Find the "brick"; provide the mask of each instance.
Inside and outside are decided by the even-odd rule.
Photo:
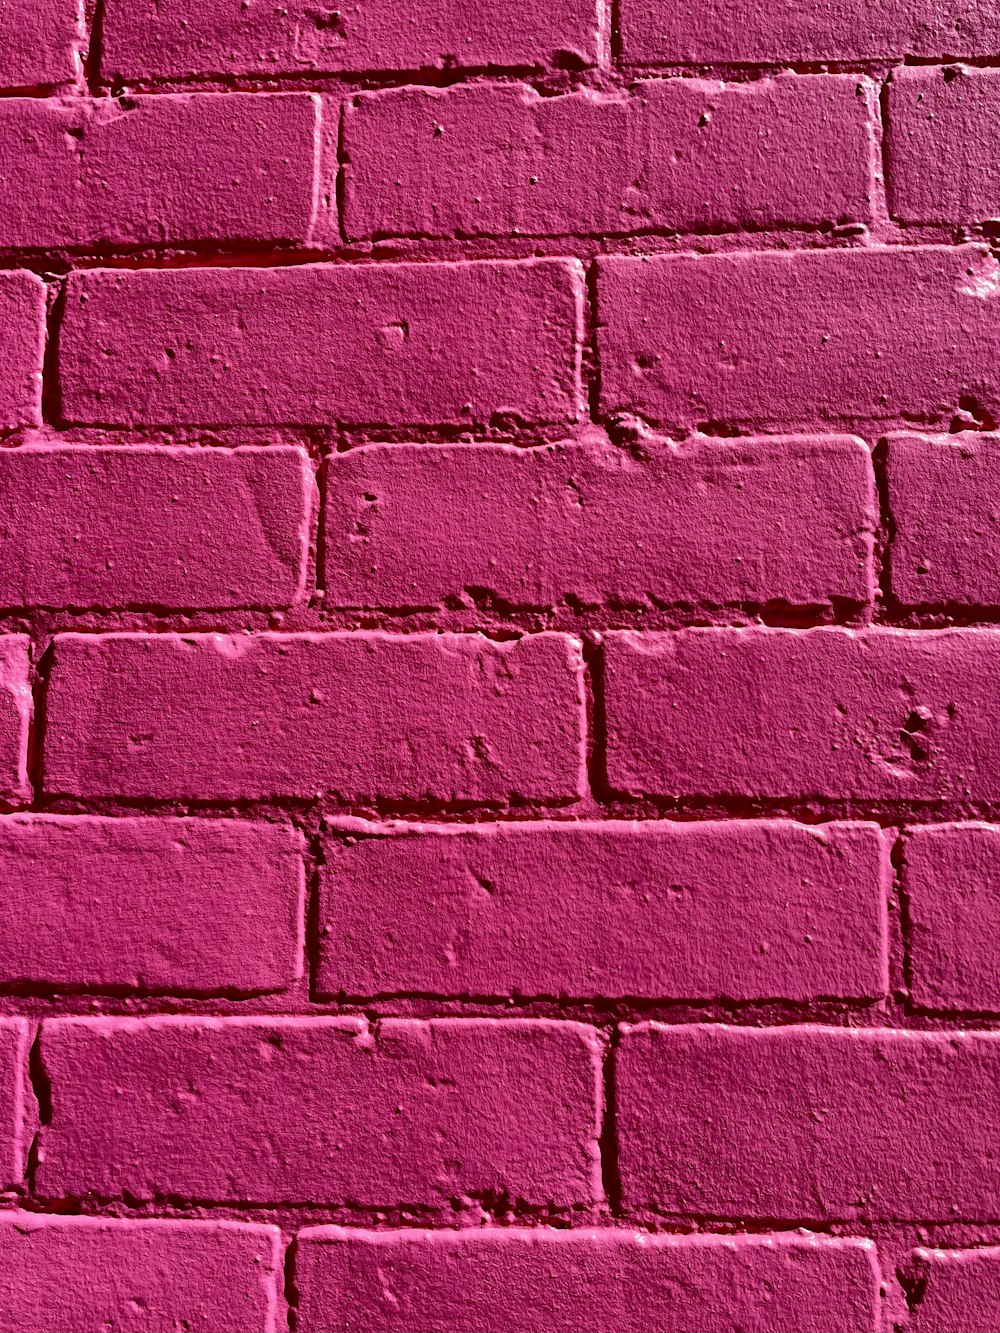
[[[226,76],[296,74],[466,68],[567,66],[572,69],[594,63],[597,55],[597,8],[593,0],[551,0],[528,8],[514,0],[499,0],[486,6],[475,0],[412,0],[402,14],[394,0],[373,0],[362,7],[330,11],[301,0],[291,0],[281,6],[221,7],[212,0],[106,0],[102,28],[102,77],[129,82],[210,74]]]
[[[886,454],[886,477],[893,529],[888,562],[893,597],[906,606],[931,605],[1000,606],[1000,486],[996,474],[1000,459],[1000,436],[965,430],[955,435],[936,437],[904,435],[889,437]]]
[[[708,256],[609,257],[599,260],[599,350],[602,412],[629,413],[681,432],[712,422],[735,428],[788,428],[861,421],[949,420],[960,406],[972,401],[982,413],[1000,416],[1000,386],[995,369],[1000,353],[1000,317],[992,297],[1000,286],[1000,264],[983,246],[965,246],[721,254]]]
[[[669,634],[610,634],[606,639],[607,778],[617,791],[666,797],[735,797],[842,801],[987,802],[1000,798],[1000,764],[994,740],[1000,706],[1000,632],[990,629],[927,632],[820,628],[815,630],[695,629]]]
[[[82,39],[82,5],[75,0],[6,0],[0,10],[0,86],[6,89],[38,88],[70,83],[78,78],[80,67],[78,49]]]
[[[876,998],[887,992],[885,925],[888,854],[875,825],[835,824],[812,828],[777,821],[499,824],[474,826],[367,825],[336,822],[326,843],[320,890],[320,992],[364,996],[404,992],[442,995],[659,998],[705,1000]]]
[[[619,22],[621,48],[626,63],[730,63],[745,64],[795,62],[863,61],[905,57],[992,56],[1000,42],[1000,17],[992,7],[969,0],[881,0],[876,7],[867,0],[827,0],[822,6],[799,0],[695,0],[666,4],[661,0],[622,0]]]
[[[28,1074],[28,1056],[33,1037],[33,1027],[26,1019],[2,1017],[0,1021],[0,1191],[22,1188],[28,1154],[37,1125],[37,1104],[31,1090]]]
[[[1000,1325],[1000,1248],[983,1247],[969,1250],[917,1249],[913,1255],[914,1296],[910,1300],[910,1318],[907,1323],[908,1333],[990,1333]]]
[[[582,312],[582,274],[572,261],[531,260],[523,262],[313,265],[266,269],[91,270],[70,275],[60,349],[62,410],[69,421],[105,425],[382,424],[476,423],[511,414],[537,423],[574,420],[580,410],[579,347]]]
[[[0,905],[0,984],[82,989],[245,994],[283,989],[302,974],[301,922],[305,892],[301,836],[284,826],[228,820],[116,818],[25,815],[0,818],[0,861],[5,889]]]
[[[691,79],[641,81],[614,97],[586,91],[548,98],[523,85],[396,89],[358,95],[344,110],[346,231],[351,237],[521,233],[541,235],[626,232],[652,227],[688,230],[715,224],[728,227],[808,224],[869,218],[873,178],[871,128],[874,112],[872,86],[854,76],[784,77],[743,84]]]
[[[0,1293],[5,1329],[126,1329],[133,1333],[155,1333],[164,1328],[186,1329],[194,1333],[275,1333],[281,1235],[277,1227],[230,1222],[170,1221],[120,1221],[77,1216],[53,1217],[19,1212],[0,1214]]]
[[[995,1088],[1000,1071],[1000,1034],[829,1028],[808,1025],[767,1029],[700,1025],[641,1024],[625,1032],[617,1059],[616,1107],[623,1199],[627,1208],[698,1218],[759,1218],[804,1221],[900,1220],[953,1222],[996,1218],[1000,1178],[994,1147],[1000,1124]]]
[[[41,378],[45,331],[46,305],[45,286],[39,277],[25,271],[0,272],[0,430],[41,424]]]
[[[427,1333],[576,1333],[583,1329],[600,1329],[607,1333],[687,1333],[694,1328],[726,1333],[765,1329],[770,1333],[845,1333],[875,1329],[879,1307],[877,1263],[872,1242],[760,1235],[731,1237],[654,1235],[624,1230],[561,1231],[545,1228],[437,1232],[416,1230],[380,1232],[332,1227],[308,1228],[299,1234],[296,1251],[297,1326],[304,1333],[410,1333],[415,1327]]]
[[[327,467],[324,595],[328,604],[357,607],[436,607],[463,597],[529,607],[629,604],[740,604],[779,601],[797,605],[867,602],[873,594],[872,545],[876,508],[869,450],[857,440],[839,437],[673,442],[646,438],[640,457],[612,446],[594,431],[579,441],[531,449],[502,445],[372,445],[333,455]]]
[[[42,1058],[53,1089],[53,1120],[43,1130],[37,1186],[43,1196],[132,1197],[147,1201],[165,1193],[193,1200],[272,1203],[285,1202],[450,1208],[451,1199],[507,1197],[515,1203],[564,1208],[600,1199],[599,1132],[601,1049],[597,1031],[577,1024],[524,1020],[385,1020],[371,1031],[363,1018],[169,1019],[59,1019],[43,1028]]]
[[[580,645],[562,634],[541,634],[496,643],[477,635],[391,635],[377,632],[288,635],[65,635],[57,637],[48,693],[44,764],[46,791],[89,796],[229,799],[322,794],[451,803],[569,802],[581,795],[583,714]]]
[[[26,636],[2,635],[0,639],[0,799],[14,801],[30,798],[32,791],[27,769],[29,728],[32,714],[32,693],[30,680],[29,641]]]
[[[1000,191],[993,166],[1000,143],[1000,70],[948,66],[897,68],[889,85],[886,182],[891,215],[907,222],[971,223],[1000,217]]]
[[[910,927],[908,943],[911,999],[926,1009],[1000,1012],[1000,969],[991,941],[1000,923],[1000,829],[982,824],[955,824],[907,830],[903,879]]]
[[[0,105],[0,249],[87,248],[305,240],[313,218],[318,99],[309,95],[232,94],[85,99],[4,99]]]
[[[161,606],[183,608],[288,607],[303,596],[306,573],[314,478],[304,450],[272,446],[267,448],[71,447],[29,446],[0,451],[0,605],[7,607],[100,607]]]

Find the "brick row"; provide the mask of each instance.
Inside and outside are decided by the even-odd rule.
[[[872,553],[877,511],[870,453],[861,442],[837,435],[673,442],[647,435],[638,454],[612,447],[603,432],[586,429],[561,444],[527,449],[504,445],[368,445],[330,456],[325,471],[324,567],[318,575],[328,607],[392,609],[482,604],[537,609],[625,606],[756,606],[774,603],[819,609],[871,603],[874,592]],[[317,503],[306,453],[282,446],[204,449],[143,446],[28,445],[0,451],[0,606],[7,608],[283,608],[299,602],[305,591],[310,520]],[[885,448],[885,478],[893,528],[887,563],[889,590],[902,607],[1000,605],[997,435],[964,431],[958,435],[889,435]]]
[[[769,1333],[870,1333],[880,1325],[880,1267],[871,1241],[787,1235],[650,1235],[621,1229],[559,1231],[544,1226],[463,1231],[381,1231],[325,1226],[304,1228],[295,1238],[296,1323],[307,1333],[402,1333],[416,1327],[435,1333],[503,1333],[515,1326],[529,1333],[569,1333],[582,1327],[599,1327],[611,1333],[641,1333],[650,1327],[679,1333],[696,1326],[723,1330],[765,1326]],[[17,1329],[123,1327],[147,1333],[174,1323],[198,1333],[276,1333],[281,1286],[281,1234],[274,1226],[223,1221],[118,1220],[77,1216],[53,1217],[17,1211],[0,1217],[1,1288],[8,1327]],[[994,1326],[1000,1307],[1000,1250],[986,1247],[972,1250],[915,1250],[910,1261],[917,1291],[908,1325],[918,1333]]]
[[[580,369],[583,273],[572,261],[528,260],[433,264],[306,265],[273,269],[92,270],[70,274],[59,344],[59,391],[66,422],[117,427],[347,424],[372,427],[570,423],[582,413]],[[984,246],[967,245],[601,258],[596,264],[601,413],[638,416],[669,431],[840,428],[859,421],[892,424],[916,418],[948,426],[963,413],[981,423],[1000,417],[1000,397],[995,372],[1000,336],[994,300],[1000,265]],[[7,332],[16,359],[8,369],[11,426],[37,419],[40,284],[28,274],[6,278],[22,321]]]
[[[756,1001],[875,1000],[887,989],[888,843],[874,825],[833,823],[811,828],[784,821],[516,823],[461,825],[381,824],[335,818],[327,825],[318,897],[318,995],[365,997],[403,994]],[[287,989],[302,975],[303,849],[298,835],[278,825],[226,820],[22,814],[0,817],[0,865],[8,888],[0,915],[0,987],[189,994],[250,994]],[[909,922],[908,963],[913,1003],[937,1011],[1000,1012],[1000,974],[989,943],[1000,917],[1000,830],[971,822],[907,829],[901,875]]]
[[[638,1333],[651,1327],[674,1333],[696,1326],[729,1329],[766,1326],[770,1333],[870,1333],[877,1325],[879,1268],[871,1242],[784,1236],[647,1236],[624,1230],[560,1231],[543,1226],[454,1232],[396,1231],[311,1227],[298,1232],[295,1242],[296,1323],[307,1333],[395,1333],[420,1327],[431,1333],[504,1333],[515,1326],[529,1333],[564,1333],[597,1326],[611,1333]],[[15,1213],[0,1218],[4,1306],[10,1328],[126,1327],[141,1333],[176,1325],[200,1333],[275,1333],[281,1276],[280,1233],[273,1226],[211,1221],[128,1221]],[[929,1258],[928,1301],[948,1301],[951,1277],[971,1272],[990,1282],[995,1252],[983,1251]]]
[[[583,793],[584,724],[580,643],[564,634],[542,633],[499,642],[477,635],[336,632],[303,634],[65,634],[56,637],[46,698],[43,786],[49,794],[81,797],[226,800],[333,795],[348,799],[473,804],[574,803]],[[604,637],[605,770],[612,789],[631,796],[850,802],[992,802],[1000,798],[1000,770],[993,758],[1000,632],[993,628],[930,631],[822,628],[807,630],[696,628],[667,633],[611,632]],[[4,743],[9,796],[27,793],[26,749],[31,700],[26,639],[5,635],[7,694]]]
[[[54,1018],[43,1025],[38,1059],[53,1093],[36,1154],[34,1185],[38,1198],[144,1202],[168,1197],[193,1202],[445,1210],[505,1199],[512,1208],[583,1209],[603,1203],[598,1141],[601,1127],[603,1047],[596,1030],[573,1022],[532,1019],[384,1019],[371,1029],[362,1018],[151,1018]],[[796,1225],[914,1222],[997,1222],[996,1097],[1000,1040],[995,1032],[926,1032],[799,1025],[769,1028],[647,1023],[624,1027],[614,1065],[618,1162],[625,1217],[655,1214],[680,1220],[742,1219]],[[25,1078],[30,1025],[19,1018],[0,1025],[0,1078],[5,1188],[19,1188],[37,1118]]]

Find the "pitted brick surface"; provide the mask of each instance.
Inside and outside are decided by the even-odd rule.
[[[1000,10],[980,0],[0,0],[0,1331],[87,1333],[956,1333],[1000,1327],[1000,953]]]

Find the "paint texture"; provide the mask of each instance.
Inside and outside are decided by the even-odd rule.
[[[167,0],[0,1],[0,1333],[997,1333],[1000,1317],[1000,8],[980,0]]]

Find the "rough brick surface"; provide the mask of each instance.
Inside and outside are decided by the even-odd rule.
[[[623,1196],[626,1209],[647,1209],[687,1217],[737,1217],[816,1221],[871,1219],[983,1220],[997,1217],[998,1170],[992,1145],[1000,1124],[995,1092],[1000,1062],[1000,1039],[996,1033],[861,1031],[809,1026],[745,1029],[722,1026],[641,1024],[625,1032],[618,1057],[617,1113]]]
[[[575,69],[594,62],[597,51],[597,7],[593,0],[555,0],[528,8],[511,0],[485,5],[474,0],[416,0],[403,10],[389,0],[334,11],[299,0],[280,6],[221,6],[212,0],[107,0],[103,22],[103,72],[106,78],[141,79],[184,78],[193,74],[301,74],[316,71],[416,70],[420,68],[562,66]]]
[[[0,869],[5,887],[0,907],[0,984],[49,987],[251,994],[286,987],[300,974],[304,880],[301,837],[281,826],[226,821],[25,815],[0,818]]]
[[[909,956],[911,974],[910,987],[915,1002],[929,1009],[1000,1012],[1000,972],[992,943],[1000,918],[1000,829],[983,824],[956,824],[907,831],[903,883],[910,923]]]
[[[381,423],[395,424],[474,423],[509,414],[537,423],[573,420],[579,409],[578,350],[582,276],[574,266],[556,261],[352,266],[313,265],[271,270],[221,268],[131,272],[104,270],[75,273],[69,280],[60,354],[62,409],[70,421],[109,425]]]
[[[870,216],[872,91],[854,76],[802,80],[793,76],[741,85],[689,79],[639,81],[622,97],[581,93],[543,98],[528,87],[479,85],[442,90],[410,88],[360,95],[346,111],[344,147],[348,159],[345,212],[347,235],[549,234],[630,232],[652,227],[686,230],[708,225],[759,226],[865,220]]]
[[[1000,217],[1000,193],[992,167],[1000,129],[1000,70],[947,66],[897,69],[890,86],[888,107],[887,180],[891,213],[907,222],[965,222],[986,221]]]
[[[18,1212],[0,1216],[0,1298],[3,1328],[21,1330],[126,1330],[130,1333],[156,1333],[169,1327],[199,1333],[275,1333],[277,1327],[277,1294],[280,1271],[280,1233],[276,1227],[229,1222],[169,1221],[120,1221],[81,1217],[53,1218]]]
[[[1,1018],[0,1023],[0,1189],[7,1190],[21,1187],[33,1136],[37,1126],[37,1107],[28,1078],[28,1059],[32,1036],[32,1025],[23,1018]]]
[[[429,1023],[389,1019],[371,1031],[364,1019],[209,1020],[164,1018],[144,1020],[56,1020],[43,1029],[42,1058],[53,1089],[53,1119],[42,1131],[39,1178],[41,1193],[149,1199],[165,1194],[209,1201],[346,1202],[374,1207],[402,1204],[448,1207],[451,1198],[508,1196],[515,1202],[563,1208],[599,1199],[600,1044],[596,1031],[581,1025],[541,1021],[443,1020]]]
[[[1000,1321],[1000,1251],[995,1246],[969,1250],[921,1248],[914,1252],[913,1290],[913,1317],[907,1326],[913,1333],[990,1333]]]
[[[621,0],[620,24],[623,55],[627,63],[785,63],[833,61],[876,61],[913,55],[921,57],[977,57],[995,53],[1000,46],[1000,21],[992,7],[973,0],[881,0],[874,5],[865,0],[825,0],[821,5],[808,0],[684,0],[668,5],[659,0]]]
[[[0,801],[17,803],[31,796],[31,785],[27,771],[29,732],[32,716],[32,698],[29,657],[30,646],[27,638],[16,634],[0,637]]]
[[[178,243],[216,244],[226,241],[304,241],[311,226],[315,188],[318,99],[304,94],[249,96],[169,96],[116,99],[0,99],[0,249],[87,248],[145,246]]]
[[[78,77],[80,65],[79,55],[82,33],[82,6],[75,0],[6,0],[0,12],[0,86],[6,89],[33,89],[71,83]]]
[[[979,411],[1000,416],[1000,388],[994,371],[1000,352],[1000,318],[994,297],[1000,287],[1000,263],[983,246],[927,247],[822,252],[605,258],[599,261],[599,349],[602,409],[608,414],[624,412],[682,431],[709,423],[742,428],[773,426],[780,429],[864,420],[944,419],[945,424],[967,400]]]
[[[840,437],[730,441],[702,440],[682,446],[650,438],[639,458],[594,434],[575,442],[531,450],[507,446],[373,445],[336,455],[328,466],[323,586],[332,605],[367,607],[438,606],[458,597],[545,608],[568,602],[584,605],[783,602],[803,606],[865,601],[871,596],[875,499],[869,451],[858,441]]]
[[[692,629],[669,635],[610,634],[604,642],[608,780],[617,791],[666,797],[717,796],[863,801],[963,802],[1000,800],[1000,755],[991,741],[1000,707],[1000,631],[991,628],[935,632],[819,628],[814,630]]]
[[[7,607],[95,607],[160,606],[183,608],[287,607],[301,597],[305,583],[313,486],[310,463],[304,451],[280,447],[231,450],[158,447],[30,447],[0,451],[0,605]]]
[[[777,1333],[852,1333],[873,1328],[878,1310],[878,1270],[872,1248],[863,1242],[760,1236],[734,1238],[657,1236],[623,1230],[556,1231],[510,1229],[503,1233],[368,1232],[328,1227],[305,1230],[299,1237],[296,1267],[299,1292],[298,1325],[305,1333],[333,1330],[361,1333],[505,1333],[515,1327],[527,1333],[574,1333],[590,1327],[610,1333],[685,1333],[692,1328]]]
[[[318,981],[324,992],[356,995],[403,992],[440,994],[684,997],[702,1000],[880,996],[886,989],[884,927],[887,855],[874,825],[829,825],[821,831],[781,822],[734,822],[714,824],[620,823],[493,825],[474,829],[346,824],[331,830],[321,884],[320,926],[323,939]]]
[[[577,799],[581,789],[583,708],[579,645],[565,635],[549,634],[496,643],[476,635],[307,634],[303,635],[65,635],[56,640],[48,700],[45,758],[46,790],[84,796],[226,799],[313,795],[329,790],[349,797],[484,803],[516,800],[564,803]]]
[[[42,362],[45,337],[46,288],[39,278],[26,272],[8,272],[0,274],[0,431],[40,423]]]
[[[0,1333],[182,1333],[186,1330],[524,1333],[916,1333],[1000,1328],[1000,962],[1000,7],[991,0],[116,0],[0,1]]]
[[[994,435],[968,431],[945,437],[911,435],[890,437],[887,445],[886,482],[893,524],[889,561],[893,597],[906,606],[954,604],[967,607],[1000,605],[1000,484],[997,479],[1000,439]]]

